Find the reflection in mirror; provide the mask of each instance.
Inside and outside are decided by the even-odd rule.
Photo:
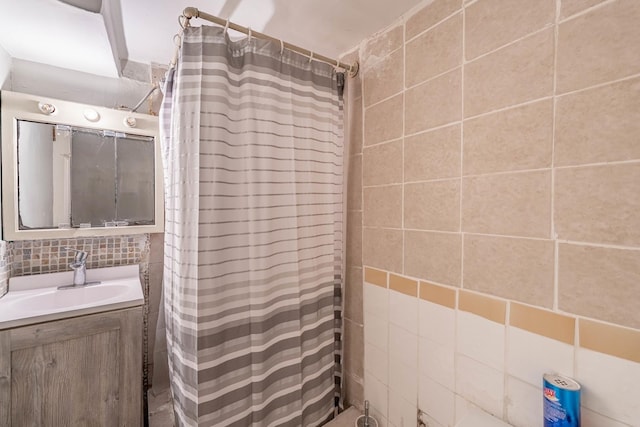
[[[154,137],[131,135],[124,133],[18,120],[18,188],[19,228],[23,230],[30,229],[94,227],[154,224],[154,200],[155,188]]]

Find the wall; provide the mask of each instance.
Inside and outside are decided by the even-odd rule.
[[[344,349],[343,356],[343,386],[345,405],[363,409],[364,395],[364,371],[362,361],[364,346],[364,333],[362,280],[363,276],[362,269],[362,152],[363,145],[362,118],[362,85],[361,74],[353,78],[346,79],[345,104],[345,138],[348,149],[346,153],[347,201],[346,278],[344,287],[343,334]],[[341,60],[347,63],[353,63],[359,58],[356,50],[344,56]]]
[[[364,301],[364,391],[379,417],[393,426],[415,425],[416,409],[421,409],[432,426],[453,425],[472,403],[517,426],[541,425],[541,374],[552,370],[576,378],[583,386],[583,426],[637,425],[640,415],[637,386],[640,380],[640,313],[637,309],[640,286],[640,58],[638,54],[640,2],[629,0],[541,0],[517,2],[506,0],[434,0],[361,45],[363,66],[364,146],[362,160],[362,251],[365,270]]]
[[[146,76],[143,76],[138,72],[130,78],[126,76],[116,79],[94,75],[14,58],[11,67],[11,82],[4,89],[16,92],[34,94],[64,100],[114,108],[121,106],[134,107],[150,89],[150,66]],[[145,112],[146,108],[142,106],[138,112]]]
[[[0,45],[0,89],[5,89],[5,86],[10,86],[10,72],[12,61],[12,59],[8,53]]]

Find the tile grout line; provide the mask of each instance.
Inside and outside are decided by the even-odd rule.
[[[463,232],[462,225],[463,209],[462,211],[463,198],[464,143],[464,80],[466,40],[466,11],[467,7],[463,0],[461,11],[462,15],[461,56],[461,77],[460,100],[461,104],[460,111],[460,159],[459,172],[460,176],[459,187],[459,230],[461,242],[460,243],[460,275],[458,283],[459,289],[464,288],[464,244],[465,236]],[[458,354],[458,321],[460,292],[456,291],[455,298],[454,319],[453,368],[454,372],[453,381],[454,396],[458,394],[458,386],[459,366],[457,354]],[[454,397],[454,422],[456,417],[457,408],[459,401]]]
[[[402,176],[401,199],[401,224],[402,232],[401,236],[402,240],[401,261],[401,271],[405,274],[405,234],[404,230],[405,226],[404,220],[405,214],[405,152],[406,116],[406,76],[407,72],[406,63],[406,43],[407,45],[406,36],[406,20],[403,20],[402,27],[402,47],[403,51],[402,76],[403,83],[402,86],[402,94],[403,98],[402,107],[402,147],[401,154]]]
[[[461,117],[460,132],[460,159],[459,172],[460,176],[459,181],[459,229],[461,241],[460,250],[460,273],[459,284],[460,288],[464,288],[464,244],[465,236],[463,228],[463,193],[464,181],[463,177],[464,163],[464,113],[465,73],[466,31],[466,7],[463,5],[461,13],[462,17],[461,54],[461,91],[460,98],[461,106],[460,113]]]
[[[559,33],[559,18],[561,11],[561,0],[556,0],[556,5],[554,28],[554,46],[553,69],[553,89],[552,93],[553,97],[552,108],[552,141],[551,164],[551,186],[550,190],[551,202],[550,216],[551,234],[551,238],[554,242],[554,253],[553,302],[552,306],[554,311],[558,311],[559,287],[558,275],[559,273],[559,248],[556,229],[555,218],[555,157],[556,135],[557,109],[557,73],[558,55]]]

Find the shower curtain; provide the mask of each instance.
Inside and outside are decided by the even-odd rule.
[[[341,87],[344,77],[328,65],[316,62],[272,42],[256,39],[230,40],[223,28],[203,26],[185,28],[178,65],[168,73],[161,113],[161,127],[165,173],[166,217],[164,288],[168,354],[174,406],[178,426],[316,426],[332,418],[339,394],[340,374],[341,289],[343,274],[343,136]]]

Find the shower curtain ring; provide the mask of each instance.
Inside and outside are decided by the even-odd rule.
[[[280,50],[280,54],[283,55],[284,51],[284,43],[282,39],[280,39],[280,44],[281,48]]]
[[[224,33],[226,34],[228,33],[229,25],[230,22],[229,19],[227,19],[224,27]]]
[[[252,36],[252,32],[251,27],[248,27],[248,42],[251,42]]]
[[[190,26],[190,18],[186,17],[184,14],[178,16],[178,20],[180,27],[184,30],[185,28]]]
[[[311,51],[309,57],[309,62],[310,64],[313,60],[314,52]]]

